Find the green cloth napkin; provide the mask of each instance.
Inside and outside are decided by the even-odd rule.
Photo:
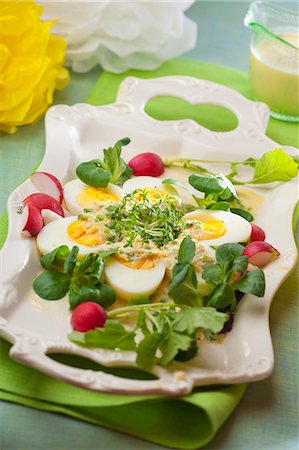
[[[2,340],[0,358],[1,366],[0,389],[0,399],[22,404],[34,408],[66,414],[82,420],[137,436],[159,444],[174,448],[191,449],[198,448],[209,442],[237,405],[246,390],[246,385],[220,386],[197,388],[188,396],[172,399],[159,396],[131,396],[96,393],[61,382],[26,366],[21,365],[11,360],[8,355],[10,344]],[[190,60],[178,59],[166,63],[158,70],[151,72],[133,71],[120,75],[103,73],[87,100],[90,103],[99,105],[114,102],[118,86],[122,79],[129,75],[145,78],[169,75],[188,75],[211,80],[234,88],[251,99],[251,95],[246,74],[228,68]],[[215,121],[215,109],[208,107],[193,107],[177,99],[153,99],[147,106],[147,112],[154,117],[162,120],[179,119],[189,117],[208,127],[222,131],[235,127],[235,119],[227,110],[219,110]],[[281,122],[271,119],[267,134],[282,144],[298,145],[296,125]],[[3,215],[0,224],[0,247],[4,243],[7,230],[7,216]],[[284,287],[280,291],[281,296]]]

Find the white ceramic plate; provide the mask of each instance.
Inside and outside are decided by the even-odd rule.
[[[16,360],[38,369],[50,375],[89,389],[114,393],[182,395],[191,391],[194,386],[210,384],[237,383],[258,380],[269,376],[273,368],[273,352],[268,323],[269,307],[276,291],[295,265],[296,249],[292,233],[292,213],[297,197],[297,180],[273,186],[254,189],[266,198],[255,222],[265,229],[268,242],[281,251],[281,256],[266,267],[266,291],[263,299],[246,295],[239,304],[232,330],[221,344],[201,344],[197,357],[187,363],[174,363],[169,368],[155,367],[154,372],[158,380],[137,380],[119,377],[102,372],[81,369],[62,364],[48,357],[49,353],[69,353],[83,356],[106,366],[134,366],[135,354],[131,352],[83,349],[69,342],[66,336],[71,330],[67,303],[63,300],[52,302],[42,301],[32,292],[32,281],[40,270],[39,257],[34,239],[21,238],[21,218],[17,210],[26,196],[38,190],[28,180],[11,194],[8,203],[9,225],[8,238],[0,254],[0,335],[13,344],[9,355]],[[131,143],[123,152],[125,159],[129,159],[135,154],[146,151],[158,152],[162,157],[199,157],[203,159],[243,160],[250,156],[255,157],[279,145],[264,135],[269,116],[268,108],[264,104],[251,102],[232,90],[211,82],[187,77],[167,77],[149,80],[143,80],[130,77],[121,84],[116,103],[99,107],[82,104],[71,106],[54,106],[48,111],[46,119],[46,153],[39,170],[53,173],[64,183],[75,177],[75,169],[79,162],[101,156],[100,150],[129,135]],[[235,130],[223,133],[209,131],[191,120],[173,121],[156,121],[145,114],[144,106],[149,99],[161,95],[178,96],[192,103],[214,103],[227,107],[235,113],[239,123]],[[221,167],[215,166],[214,170],[225,170]],[[170,176],[166,171],[163,178]]]

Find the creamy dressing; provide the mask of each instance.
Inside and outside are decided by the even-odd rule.
[[[258,99],[267,103],[271,110],[283,114],[293,116],[299,116],[299,66],[298,51],[297,57],[288,53],[284,46],[287,47],[285,43],[267,39],[263,41],[255,48],[251,47],[250,58],[250,77],[253,91]],[[278,36],[298,48],[299,46],[299,33],[282,33]]]

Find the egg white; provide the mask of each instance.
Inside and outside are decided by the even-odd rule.
[[[95,204],[93,199],[91,199],[90,204],[83,206],[80,205],[77,199],[82,190],[89,188],[91,187],[78,179],[74,179],[64,185],[64,199],[66,206],[70,213],[74,215],[79,214],[83,212],[84,208],[94,208]],[[124,193],[121,188],[113,184],[109,183],[106,188],[102,188],[121,199],[124,197]]]
[[[124,265],[113,258],[112,261],[107,263],[105,267],[105,277],[108,283],[115,291],[118,296],[124,299],[129,299],[136,296],[143,295],[151,295],[158,287],[162,281],[165,274],[165,265],[160,261],[152,268],[144,270],[131,268]]]
[[[56,248],[62,245],[67,245],[70,249],[74,246],[78,246],[79,250],[79,255],[83,255],[101,250],[104,244],[100,244],[96,246],[88,246],[80,244],[73,240],[68,236],[67,229],[69,225],[77,220],[77,216],[72,216],[70,217],[58,219],[49,223],[45,225],[37,236],[36,240],[39,251],[44,255],[51,252]]]
[[[159,178],[148,176],[136,176],[138,177],[133,177],[127,180],[123,185],[122,189],[123,189],[125,193],[130,193],[137,189],[152,188],[156,188],[161,190],[167,193],[167,191],[161,180]]]
[[[196,220],[196,216],[200,214],[209,215],[223,222],[225,227],[225,232],[223,236],[217,237],[213,239],[199,239],[204,244],[214,246],[219,246],[226,243],[233,243],[246,242],[249,240],[251,233],[251,225],[247,220],[240,216],[234,213],[228,211],[216,210],[195,210],[185,215],[183,219],[192,219]]]

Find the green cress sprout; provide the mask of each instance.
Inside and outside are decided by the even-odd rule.
[[[145,190],[142,189],[126,195],[119,204],[111,205],[107,207],[107,216],[109,220],[107,227],[110,231],[109,240],[112,242],[117,242],[125,240],[127,246],[131,244],[137,236],[140,236],[143,242],[153,242],[158,246],[162,246],[176,239],[182,231],[186,228],[186,224],[183,218],[183,214],[178,206],[177,199],[173,197],[169,196],[165,198],[157,198],[157,202],[153,204],[148,198]],[[136,192],[141,198],[140,202],[135,199]]]

